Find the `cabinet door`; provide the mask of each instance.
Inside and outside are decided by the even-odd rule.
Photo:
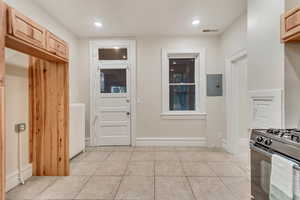
[[[300,8],[295,8],[285,13],[281,18],[281,38],[283,42],[299,41],[300,39]]]
[[[56,36],[50,32],[47,31],[46,49],[50,52],[56,55],[64,58],[68,58],[68,47],[66,42],[60,39]]]
[[[286,17],[285,20],[285,29],[287,32],[290,31],[295,28],[299,26],[300,24],[300,10],[295,11],[293,14],[292,14]]]
[[[10,34],[33,45],[42,48],[46,47],[45,46],[45,40],[46,30],[41,26],[37,24],[33,21],[20,13],[16,10],[10,7],[9,12],[9,24]]]

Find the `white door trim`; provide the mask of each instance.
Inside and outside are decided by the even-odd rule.
[[[237,150],[238,144],[239,136],[235,127],[237,112],[232,103],[234,101],[233,88],[233,78],[232,74],[233,72],[232,67],[233,69],[233,63],[247,56],[247,51],[245,50],[241,50],[236,53],[232,56],[226,59],[225,74],[225,82],[226,88],[225,92],[226,110],[226,118],[227,136],[226,143],[229,144],[233,144],[231,145],[226,145],[225,147],[227,151],[234,154],[237,153],[238,149]]]
[[[131,145],[135,147],[136,139],[136,83],[137,85],[136,78],[136,40],[110,40],[104,39],[102,40],[91,40],[90,43],[90,53],[89,51],[90,57],[90,145],[95,145],[95,133],[94,129],[95,119],[96,116],[94,111],[95,109],[95,98],[94,89],[95,79],[95,75],[94,71],[96,66],[95,61],[95,57],[97,57],[97,54],[94,54],[94,48],[98,48],[102,46],[108,47],[112,47],[126,45],[130,46],[129,50],[131,51],[130,63],[131,63],[129,71],[130,71],[130,75],[131,81],[130,85],[131,91],[130,90],[131,104],[130,110],[131,116],[131,129],[130,133],[131,137]]]

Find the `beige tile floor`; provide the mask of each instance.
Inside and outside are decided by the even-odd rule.
[[[25,185],[19,186],[15,188],[7,193],[7,199],[12,200],[29,200],[33,199],[42,200],[77,199],[87,200],[91,199],[100,200],[250,200],[249,158],[248,154],[236,157],[217,149],[181,147],[100,147],[98,148],[88,148],[86,152],[79,155],[71,161],[71,176],[67,177],[33,177],[28,180]]]

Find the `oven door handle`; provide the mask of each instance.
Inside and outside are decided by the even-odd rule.
[[[272,153],[266,151],[259,148],[252,144],[250,144],[250,148],[255,151],[261,153],[266,156],[270,158],[272,157]],[[300,172],[300,166],[299,165],[295,165],[294,168],[295,170]]]
[[[261,153],[266,156],[270,158],[272,157],[272,153],[266,151],[259,148],[252,144],[250,144],[250,148],[255,151]]]

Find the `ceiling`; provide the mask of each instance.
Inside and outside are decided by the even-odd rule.
[[[217,29],[221,32],[246,10],[246,0],[53,0],[49,1],[43,0],[32,0],[54,17],[75,34],[81,37],[99,37],[153,35],[196,35],[201,34],[203,28]],[[197,28],[192,25],[193,18],[199,18],[201,22]],[[97,28],[93,26],[94,21],[99,21],[103,24],[103,28]]]

